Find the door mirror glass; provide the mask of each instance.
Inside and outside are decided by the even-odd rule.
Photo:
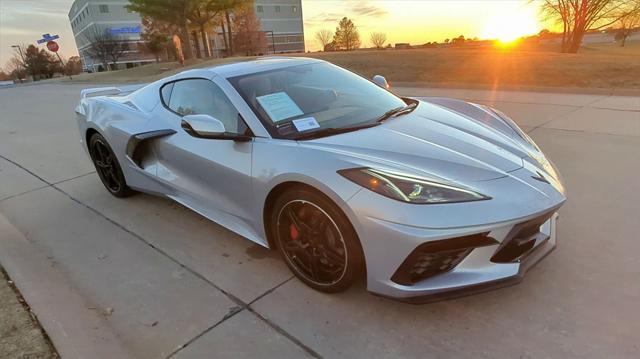
[[[223,136],[226,132],[224,124],[220,120],[208,115],[201,114],[197,115],[187,115],[183,117],[181,123],[182,127],[186,132],[195,137],[208,138],[217,138]]]
[[[372,81],[380,87],[386,89],[387,91],[390,87],[385,77],[381,75],[375,75],[374,77],[373,75]]]

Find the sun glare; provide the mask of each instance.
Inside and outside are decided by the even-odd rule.
[[[483,31],[481,37],[485,39],[497,39],[501,44],[506,45],[512,43],[523,36],[534,34],[540,32],[540,25],[537,19],[535,11],[528,8],[512,8],[493,15],[486,23]]]

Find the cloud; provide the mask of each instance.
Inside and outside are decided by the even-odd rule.
[[[358,16],[373,17],[382,17],[387,15],[390,13],[386,9],[376,6],[371,2],[359,1],[350,6],[350,11],[354,13]]]
[[[345,1],[331,9],[334,11],[323,11],[305,19],[304,21],[304,25],[310,27],[338,23],[344,16],[351,18],[358,23],[358,19],[369,18],[380,18],[388,15],[389,13],[385,8],[373,3],[372,1]]]
[[[320,24],[332,23],[336,23],[342,19],[345,16],[344,13],[326,12],[322,12],[306,19],[305,20],[305,25],[312,26]]]

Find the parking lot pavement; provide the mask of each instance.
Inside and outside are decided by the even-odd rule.
[[[343,294],[327,295],[312,291],[293,278],[276,255],[167,200],[141,194],[125,200],[113,198],[104,191],[91,165],[80,149],[72,110],[83,86],[49,84],[0,90],[0,261],[30,304],[63,357],[114,357],[114,353],[146,358],[259,357],[525,357],[637,358],[640,354],[636,333],[640,332],[639,234],[640,192],[640,97],[410,88],[395,89],[399,94],[415,96],[450,96],[490,104],[510,115],[529,133],[558,166],[568,188],[569,201],[562,209],[558,229],[559,247],[516,286],[464,298],[417,306],[400,303],[367,294],[362,283]]]

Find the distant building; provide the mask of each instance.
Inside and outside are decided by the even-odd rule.
[[[394,49],[411,49],[412,46],[408,43],[396,43],[394,47],[396,48]]]
[[[267,41],[273,52],[278,53],[305,52],[302,9],[301,0],[255,0],[255,12],[261,23],[261,29],[266,32]]]
[[[140,37],[143,30],[139,14],[128,11],[125,7],[129,2],[121,0],[74,0],[68,15],[84,71],[104,71],[104,65],[98,60],[91,57],[88,51],[92,41],[97,34],[110,33],[128,43],[127,50],[116,63],[116,67],[120,69],[132,67],[155,61],[154,56],[150,54],[145,54],[139,47]]]
[[[156,61],[154,56],[145,52],[141,47],[141,35],[144,30],[142,26],[140,15],[134,12],[129,12],[125,7],[129,2],[125,0],[74,0],[68,15],[80,57],[85,71],[105,71],[103,64],[98,60],[90,56],[90,48],[92,40],[98,34],[110,33],[128,42],[128,48],[124,55],[117,62],[117,69],[133,67]],[[301,0],[254,0],[255,15],[260,19],[261,29],[264,33],[267,41],[266,48],[260,53],[265,54],[301,52],[305,51],[302,9]],[[222,31],[219,27],[209,39],[214,58],[228,55],[222,35]]]

